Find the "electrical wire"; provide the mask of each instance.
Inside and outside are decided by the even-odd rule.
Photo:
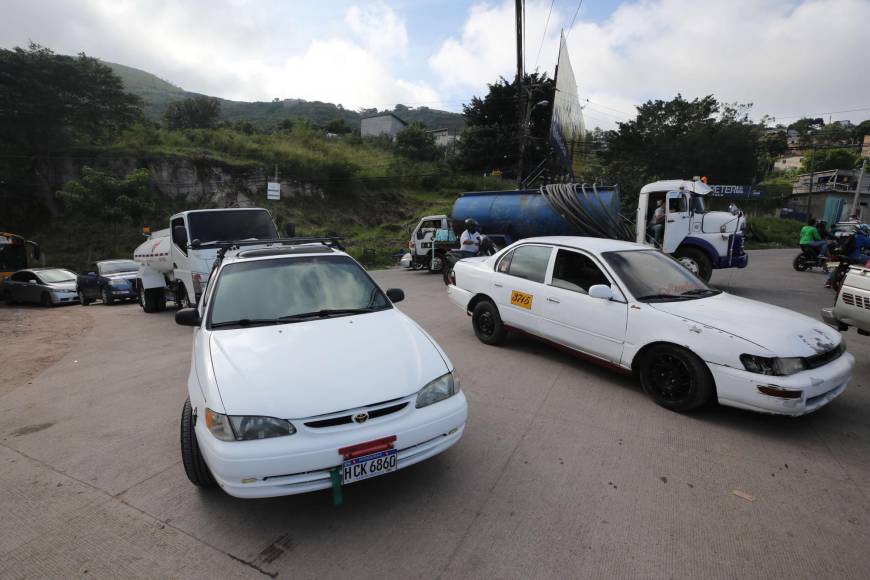
[[[572,30],[575,22],[583,3],[583,0],[579,0],[579,2],[576,10],[570,24],[568,28],[568,32],[566,35],[566,41],[568,37],[569,37]]]
[[[538,50],[534,67],[533,69],[537,71],[539,59],[541,54],[544,41],[545,40],[551,15],[555,0],[551,0],[551,3],[548,12],[543,33],[541,39]]]

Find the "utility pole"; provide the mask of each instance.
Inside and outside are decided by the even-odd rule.
[[[816,143],[814,139],[812,144],[811,167],[809,189],[807,200],[807,219],[811,218],[811,209],[814,181],[815,161]]]
[[[865,174],[866,166],[867,162],[866,158],[862,163],[856,186],[855,194],[853,200],[850,216],[858,214],[859,203],[860,199],[861,191]]]
[[[524,124],[526,121],[525,117],[523,77],[524,77],[523,32],[524,28],[523,24],[524,20],[524,0],[516,0],[515,5],[517,64],[516,89],[517,97],[517,116],[518,124]],[[517,178],[518,188],[522,187],[524,167],[525,133],[525,126],[518,126],[519,132],[519,158],[517,166]]]

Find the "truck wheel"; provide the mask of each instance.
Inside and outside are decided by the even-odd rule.
[[[483,300],[476,305],[473,311],[472,318],[472,322],[475,333],[479,340],[484,343],[490,345],[497,345],[503,342],[507,334],[506,329],[503,324],[499,314],[498,309],[495,304],[487,300]]]
[[[706,253],[696,248],[689,247],[685,248],[680,248],[675,252],[674,257],[685,267],[698,277],[705,282],[709,281],[712,275],[712,263]]]
[[[445,259],[443,255],[436,254],[430,261],[429,270],[432,273],[439,273],[443,271],[445,266]]]
[[[180,444],[183,463],[186,474],[191,483],[200,487],[214,487],[216,483],[200,451],[196,438],[191,404],[189,398],[184,403],[181,419],[180,432]]]
[[[639,372],[641,384],[644,390],[657,404],[668,409],[681,412],[694,410],[708,403],[715,393],[715,383],[705,363],[693,353],[683,348],[669,345],[657,345],[648,350],[643,358]]]
[[[114,301],[106,287],[102,287],[101,294],[103,304],[107,306],[113,304]]]
[[[50,295],[46,292],[43,292],[40,298],[40,302],[41,306],[46,307],[52,307],[53,305]]]
[[[139,295],[139,302],[143,309],[147,313],[153,313],[161,310],[158,298],[163,298],[163,293],[161,288],[153,288],[151,289],[143,289]]]

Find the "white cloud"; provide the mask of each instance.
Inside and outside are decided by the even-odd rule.
[[[866,66],[867,24],[870,20],[870,3],[865,0],[735,0],[727,3],[715,0],[650,0],[622,4],[604,23],[584,22],[582,11],[569,36],[569,49],[581,96],[589,98],[587,126],[610,126],[633,111],[633,105],[651,98],[670,99],[679,92],[689,98],[713,94],[721,101],[754,102],[753,113],[781,115],[783,122],[793,122],[784,115],[814,114],[870,106],[870,76],[861,72]],[[471,9],[460,38],[447,39],[429,61],[433,70],[450,90],[470,90],[480,94],[497,76],[514,77],[512,3],[506,0],[497,6],[477,5]],[[531,69],[544,26],[532,31],[545,17],[549,3],[528,4],[527,70]],[[559,28],[569,23],[553,14],[540,61],[552,71]],[[837,118],[870,118],[870,111],[833,115]]]
[[[348,9],[344,19],[347,26],[369,51],[386,58],[397,56],[402,56],[407,52],[408,38],[405,22],[397,12],[381,1],[363,6],[353,6]]]

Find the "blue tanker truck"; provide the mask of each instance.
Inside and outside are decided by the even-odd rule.
[[[456,236],[463,230],[465,220],[471,218],[478,222],[481,232],[499,248],[524,238],[554,235],[579,235],[628,240],[656,247],[673,256],[702,279],[709,280],[713,269],[746,267],[748,260],[743,243],[746,220],[740,213],[705,211],[704,198],[713,190],[701,181],[667,180],[648,184],[641,189],[635,218],[631,221],[620,214],[620,192],[617,186],[599,186],[576,184],[554,184],[531,190],[469,192],[460,194],[453,206],[451,216],[439,215],[423,217],[412,231],[409,246],[413,267],[440,272],[450,267],[452,249],[457,248]],[[664,211],[663,227],[655,228],[655,211],[660,205]]]

